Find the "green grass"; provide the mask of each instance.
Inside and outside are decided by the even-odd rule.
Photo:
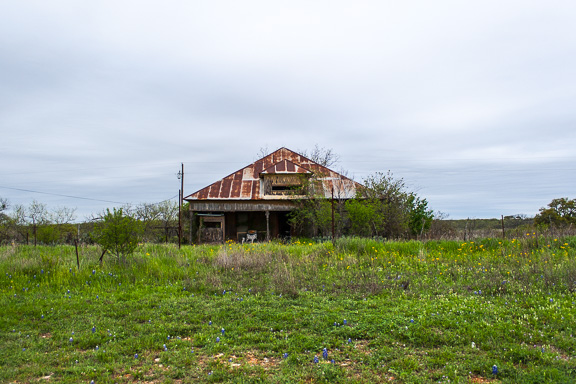
[[[298,241],[290,245],[270,244],[175,247],[168,245],[143,245],[125,265],[106,256],[103,266],[98,263],[99,250],[95,247],[80,248],[81,267],[78,271],[74,247],[0,247],[0,382],[62,382],[66,383],[185,382],[347,382],[456,383],[493,382],[511,383],[576,382],[576,238],[544,239],[528,233],[520,239],[508,240],[486,239],[473,242],[381,242],[364,239],[339,239],[335,244]],[[498,366],[498,374],[492,375],[493,365]],[[329,358],[322,358],[325,347]]]

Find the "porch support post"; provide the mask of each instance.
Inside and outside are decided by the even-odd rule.
[[[266,241],[270,241],[270,228],[269,223],[270,211],[267,210],[265,213],[266,217]]]

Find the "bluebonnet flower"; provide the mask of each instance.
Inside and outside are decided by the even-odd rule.
[[[217,344],[219,341],[220,343],[220,339],[218,336],[216,339]]]
[[[42,320],[44,317],[43,313],[41,316]]]
[[[414,319],[411,319],[410,322],[413,323],[414,323]]]
[[[166,344],[163,344],[163,347],[164,351],[167,351],[167,347]]]
[[[328,359],[328,353],[326,348],[323,348],[323,350],[322,354],[324,359]]]
[[[550,301],[552,303],[554,301],[553,298],[550,298],[549,302]]]
[[[314,363],[318,363],[319,361],[318,357],[316,356],[314,356],[314,360],[313,361]]]
[[[335,364],[335,360],[333,358],[331,361],[332,364]]]
[[[348,344],[349,342],[349,345],[352,341],[350,337],[347,341]]]
[[[288,357],[288,353],[284,353],[283,356],[284,359],[287,359]]]
[[[347,321],[345,318],[343,321],[343,325],[347,325]]]
[[[95,349],[97,352],[99,350],[99,346],[96,346]]]
[[[94,270],[92,270],[92,274],[94,275],[96,271]]]
[[[135,360],[136,359],[138,358],[138,354],[136,353],[134,356]]]
[[[212,321],[209,321],[208,325],[212,325]]]
[[[225,334],[225,330],[223,327],[221,330],[222,335],[224,336]]]
[[[91,333],[95,333],[96,332],[96,328],[97,327],[93,326],[91,331],[93,332]]]
[[[73,342],[73,338],[71,336],[69,339],[70,344],[71,343]]]
[[[498,374],[498,367],[495,365],[493,365],[492,369],[492,373],[495,375]]]

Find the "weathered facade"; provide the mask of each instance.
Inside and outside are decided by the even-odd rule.
[[[354,197],[359,184],[350,179],[299,154],[286,148],[280,149],[206,187],[184,198],[190,204],[191,218],[198,228],[197,233],[197,242],[219,242],[227,240],[243,241],[255,239],[259,240],[288,237],[294,234],[290,226],[288,214],[297,207],[297,202],[301,199],[319,197],[346,199]]]

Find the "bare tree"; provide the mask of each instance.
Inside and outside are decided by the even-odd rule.
[[[301,150],[297,152],[302,155],[319,164],[326,167],[330,167],[336,163],[340,160],[340,156],[333,151],[332,149],[328,148],[321,147],[317,144],[315,144],[314,148],[310,150]]]
[[[135,209],[135,217],[142,222],[144,235],[147,240],[151,240],[151,237],[153,237],[154,227],[159,219],[160,215],[156,204],[150,203],[142,203],[137,205]]]
[[[300,150],[296,151],[301,155],[308,158],[313,161],[321,165],[326,167],[330,167],[336,163],[340,160],[340,156],[333,151],[332,149],[321,147],[317,144],[315,144],[314,148],[310,149]],[[260,148],[256,155],[258,160],[270,154],[268,145]]]
[[[168,242],[169,233],[171,227],[176,225],[178,218],[178,204],[174,202],[168,200],[157,204],[157,207],[159,216],[158,216],[164,230],[165,241]]]
[[[32,224],[34,239],[34,245],[37,246],[37,229],[39,225],[47,223],[49,220],[48,212],[45,204],[37,202],[38,201],[34,200],[30,204],[26,211],[26,217],[28,221]]]
[[[69,224],[75,220],[76,218],[75,212],[77,208],[61,207],[57,207],[52,211],[50,215],[51,219],[56,225]]]

